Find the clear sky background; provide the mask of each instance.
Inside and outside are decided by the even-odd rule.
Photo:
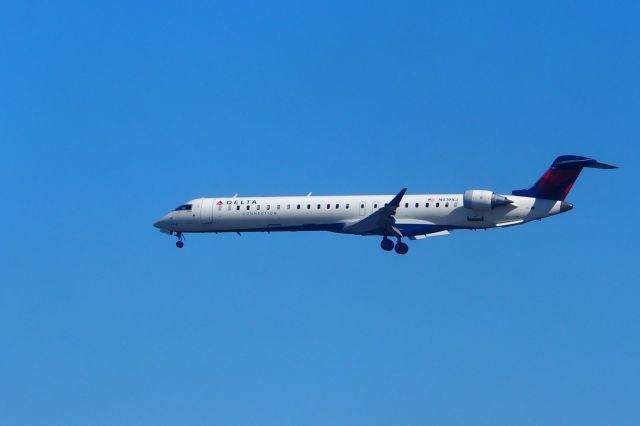
[[[26,2],[2,2],[0,17],[0,132],[2,147],[2,278],[0,288],[0,425],[568,425],[640,425],[640,299],[637,241],[640,115],[640,7],[637,2],[395,2]],[[615,171],[585,170],[568,199],[576,205],[570,213],[520,227],[476,233],[465,231],[414,243],[406,257],[380,251],[378,238],[308,233],[189,236],[183,251],[151,225],[162,214],[192,197],[209,196],[302,194],[395,193],[406,185],[412,193],[457,192],[479,187],[504,192],[529,187],[560,154],[587,155],[622,167]]]

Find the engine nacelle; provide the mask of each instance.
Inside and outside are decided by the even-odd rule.
[[[463,198],[463,203],[464,207],[473,210],[489,210],[494,208],[511,204],[513,201],[504,196],[497,194],[492,191],[484,190],[465,190]]]

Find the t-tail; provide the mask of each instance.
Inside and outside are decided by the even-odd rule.
[[[545,173],[531,188],[511,191],[513,195],[564,201],[583,168],[614,169],[618,167],[603,163],[590,158],[572,155],[564,155],[556,158],[549,169]]]

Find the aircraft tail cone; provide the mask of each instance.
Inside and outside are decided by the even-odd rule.
[[[565,212],[570,210],[573,208],[573,204],[566,202],[563,201],[561,204],[560,209],[560,213]]]

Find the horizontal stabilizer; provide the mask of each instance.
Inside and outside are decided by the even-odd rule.
[[[596,161],[595,163],[585,166],[586,167],[602,169],[616,169],[619,167],[617,166],[611,165],[604,163],[598,162]]]
[[[615,169],[619,167],[611,165],[604,163],[598,162],[597,160],[589,158],[576,156],[560,156],[554,162],[552,166],[558,169],[569,169],[584,168]]]

